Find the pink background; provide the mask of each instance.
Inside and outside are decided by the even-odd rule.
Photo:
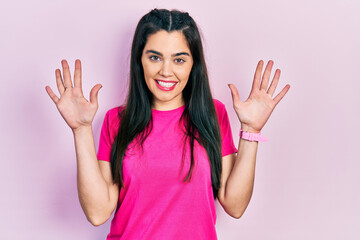
[[[129,68],[129,50],[134,30],[139,18],[153,8],[175,8],[189,12],[197,22],[203,33],[206,56],[214,97],[226,104],[236,144],[240,125],[234,111],[227,83],[235,83],[243,100],[248,96],[257,62],[262,59],[266,62],[271,58],[275,63],[274,68],[280,68],[282,72],[276,95],[288,82],[292,87],[276,109],[261,132],[271,140],[259,145],[254,193],[248,208],[241,219],[233,219],[225,213],[217,201],[216,205],[218,217],[216,226],[219,239],[275,240],[332,239],[360,239],[359,144],[360,97],[359,93],[360,41],[360,2],[353,0],[312,0],[294,1],[282,0],[228,1],[137,1],[74,1],[17,0],[4,2],[0,5],[0,66],[1,70],[0,109],[1,182],[0,216],[1,239],[54,239],[103,240],[109,231],[110,221],[97,228],[88,223],[78,201],[76,185],[76,163],[72,132],[63,120],[43,87],[48,84],[55,90],[55,68],[61,68],[61,59],[67,59],[73,72],[75,59],[81,59],[83,66],[83,87],[87,97],[92,86],[100,82],[103,86],[99,94],[99,110],[92,123],[97,147],[101,124],[106,111],[122,103],[126,93]]]

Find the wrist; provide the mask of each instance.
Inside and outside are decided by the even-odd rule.
[[[241,127],[242,131],[253,133],[260,133],[260,130],[257,130],[253,128],[248,126],[245,124],[241,124]]]
[[[251,128],[246,129],[248,130],[240,129],[240,133],[239,135],[241,139],[244,139],[250,141],[258,141],[262,142],[267,141],[269,140],[265,137],[261,135],[260,131],[255,130]]]
[[[84,125],[82,126],[81,126],[75,129],[72,129],[74,135],[78,135],[83,133],[85,132],[92,131],[92,126],[90,125]]]

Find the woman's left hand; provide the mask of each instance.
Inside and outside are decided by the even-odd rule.
[[[285,95],[291,86],[288,83],[274,99],[272,97],[276,89],[279,80],[280,74],[280,69],[277,69],[273,79],[268,90],[267,90],[272,67],[274,62],[270,60],[267,65],[260,84],[261,75],[264,62],[260,60],[257,66],[253,82],[252,89],[248,98],[245,102],[241,102],[237,89],[233,84],[229,84],[233,100],[233,104],[234,108],[241,123],[241,127],[243,131],[254,132],[259,133],[269,118],[272,112],[276,106]]]

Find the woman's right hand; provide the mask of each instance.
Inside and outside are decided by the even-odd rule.
[[[68,64],[66,60],[61,61],[63,70],[64,80],[62,78],[60,69],[56,69],[55,71],[57,87],[60,94],[60,98],[56,96],[50,87],[48,86],[45,88],[48,94],[55,104],[61,115],[73,131],[75,131],[83,127],[91,127],[92,122],[96,112],[98,108],[98,92],[102,86],[101,84],[97,84],[91,89],[90,94],[90,101],[84,98],[82,90],[81,81],[81,62],[77,59],[75,62],[74,85],[73,87],[70,72]]]

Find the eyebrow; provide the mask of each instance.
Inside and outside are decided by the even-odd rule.
[[[147,49],[146,54],[151,53],[156,54],[160,56],[163,56],[163,54],[154,50],[148,50]],[[184,52],[178,52],[180,53],[172,54],[172,57],[183,55],[191,56],[188,54],[190,53]]]

